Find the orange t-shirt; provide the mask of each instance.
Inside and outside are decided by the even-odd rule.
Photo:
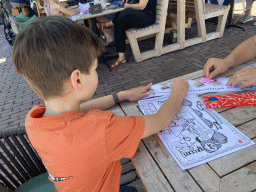
[[[41,158],[49,174],[49,180],[53,182],[57,190],[63,192],[118,192],[120,188],[121,167],[120,158],[132,158],[136,151],[145,129],[145,122],[143,117],[134,116],[128,117],[116,116],[113,112],[97,110],[92,110],[85,113],[78,111],[72,111],[49,117],[42,117],[46,109],[44,105],[37,105],[31,109],[26,118],[25,124],[28,137],[31,143]]]

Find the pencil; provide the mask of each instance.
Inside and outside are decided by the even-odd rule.
[[[166,151],[162,143],[159,138],[155,133],[154,136],[156,140],[160,146],[160,147],[167,158],[168,156],[169,158],[169,155]]]

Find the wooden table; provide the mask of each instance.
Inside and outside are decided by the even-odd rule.
[[[181,169],[172,156],[166,157],[154,137],[150,136],[140,142],[138,149],[135,155],[132,159],[134,165],[148,192],[162,192],[183,191],[194,192],[205,191],[209,192],[213,191],[228,192],[243,192],[256,190],[256,145],[244,149],[204,164],[187,170],[182,171]],[[215,109],[218,113],[256,143],[256,106],[245,106],[247,107],[242,107],[219,109]],[[142,115],[137,102],[125,102],[120,104],[120,107],[115,107],[111,109],[118,115],[127,116],[138,115]],[[204,72],[201,70],[196,72],[182,76],[181,77],[186,80],[195,80],[199,86],[200,84],[199,79],[204,76]],[[229,77],[236,71],[246,66],[251,67],[256,67],[256,64],[243,64],[223,74],[222,76]],[[165,85],[173,80],[172,79],[158,84]],[[217,95],[213,93],[198,96],[201,98],[206,95]]]
[[[114,14],[112,13],[122,12],[120,11],[124,10],[124,8],[120,8],[122,7],[114,9],[108,8],[110,6],[106,6],[108,7],[106,9],[102,9],[104,10],[100,13],[96,14],[89,14],[91,13],[84,14],[77,18],[75,21],[78,21],[90,19],[103,16],[105,15]]]

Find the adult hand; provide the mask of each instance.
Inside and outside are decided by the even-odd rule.
[[[240,87],[241,89],[245,89],[243,88],[254,85],[255,87],[256,83],[256,69],[254,68],[244,68],[240,70],[232,75],[232,76],[229,80],[227,84],[227,86],[233,85],[231,86],[236,86],[238,83],[243,82]]]
[[[124,8],[129,8],[129,4],[127,3],[125,3],[124,6]]]
[[[176,93],[178,92],[182,94],[182,93],[186,93],[188,91],[189,87],[188,81],[186,81],[180,78],[176,78],[171,86],[172,92]]]
[[[207,78],[211,78],[210,79],[216,76],[221,73],[225,72],[230,66],[230,62],[226,61],[228,60],[215,58],[209,58],[207,62],[204,67],[204,72]]]
[[[123,0],[121,4],[123,6],[125,6],[123,5],[127,3],[127,0]]]
[[[145,97],[149,95],[148,89],[149,90],[150,90],[152,85],[152,83],[151,83],[146,86],[142,86],[128,90],[127,91],[127,95],[126,99],[130,101],[138,101]]]

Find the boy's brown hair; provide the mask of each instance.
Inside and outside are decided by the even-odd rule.
[[[13,61],[17,72],[24,76],[30,85],[34,90],[42,99],[47,100],[51,97],[60,96],[64,96],[64,92],[62,90],[64,83],[70,76],[73,70],[77,69],[84,73],[89,74],[90,69],[96,58],[103,52],[104,48],[98,37],[91,31],[87,28],[75,22],[68,18],[60,16],[50,16],[48,17],[40,18],[24,27],[24,29],[20,31],[16,38],[13,49]]]

